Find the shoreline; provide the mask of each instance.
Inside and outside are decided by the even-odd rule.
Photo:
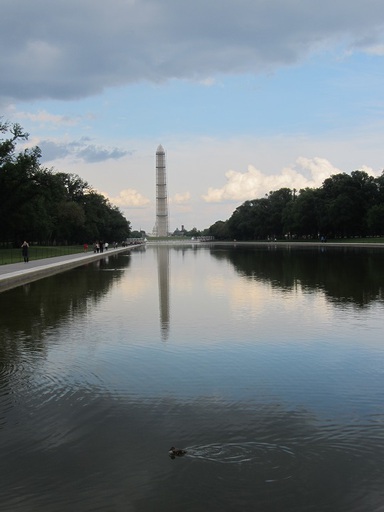
[[[216,243],[220,243],[238,245],[260,245],[288,247],[341,247],[346,248],[350,247],[357,248],[384,248],[384,242],[337,242],[329,241],[325,242],[315,241],[233,241],[231,242],[214,242]]]
[[[240,241],[236,240],[230,241],[207,241],[185,240],[173,240],[161,240],[157,241],[153,240],[148,241],[146,245],[181,245],[208,246],[215,245],[238,246],[242,245],[247,246],[251,245],[258,246],[268,246],[293,247],[342,247],[346,248],[350,247],[357,248],[379,248],[384,249],[384,242],[338,242],[329,241],[325,242],[315,241],[287,241],[283,240],[271,241],[266,241],[262,240],[258,241]]]
[[[134,244],[123,248],[109,249],[101,253],[81,253],[36,260],[32,260],[27,263],[8,264],[0,266],[0,293],[58,273],[63,272],[82,265],[120,253],[129,251],[142,247],[143,244]],[[176,245],[203,246],[229,246],[234,247],[241,246],[246,247],[259,246],[290,249],[303,248],[342,249],[365,249],[384,250],[384,242],[373,242],[369,243],[359,242],[341,242],[299,241],[212,241],[176,240],[171,240],[148,241],[145,245],[152,246],[161,245],[178,246]]]
[[[138,244],[134,244],[123,248],[109,249],[101,253],[88,252],[35,260],[31,260],[27,263],[22,262],[13,264],[8,264],[0,266],[0,293],[32,282],[62,272],[64,272],[73,268],[120,253],[129,251],[142,246]]]

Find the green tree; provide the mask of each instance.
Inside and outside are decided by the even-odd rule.
[[[129,237],[131,229],[130,222],[126,220],[120,211],[117,207],[113,207],[105,197],[93,191],[83,195],[83,201],[86,218],[86,229],[84,236],[88,241],[97,240],[120,241],[124,240]]]
[[[268,223],[270,212],[270,204],[269,200],[264,198],[246,201],[236,209],[228,221],[228,229],[230,238],[241,240],[266,239],[270,232],[270,227]]]
[[[369,231],[369,234],[374,235],[384,235],[384,202],[381,204],[375,204],[368,210],[367,215],[367,223]]]
[[[320,231],[320,202],[317,190],[309,188],[300,190],[298,195],[292,203],[290,232],[300,236],[304,236],[313,238],[317,237]]]
[[[354,235],[363,236],[367,235],[367,213],[371,205],[378,197],[378,189],[374,178],[370,176],[364,171],[353,171],[350,175],[342,173],[337,174],[325,180],[320,190],[320,195],[322,199],[323,209],[322,213],[323,229],[335,236],[339,237],[354,236]]]
[[[220,220],[220,221],[215,222],[214,224],[209,227],[206,234],[209,236],[214,236],[215,239],[220,240],[226,240],[230,238],[230,236],[228,228],[228,223]]]
[[[63,200],[57,204],[57,219],[58,223],[57,234],[57,240],[61,243],[69,243],[74,242],[81,243],[82,239],[82,235],[85,225],[85,215],[83,207],[81,205],[74,201]]]
[[[107,203],[108,213],[108,218],[105,232],[104,233],[104,240],[115,241],[119,242],[125,240],[130,237],[131,231],[131,227],[130,222],[126,220],[119,209]]]
[[[33,241],[49,243],[82,243],[98,239],[121,241],[129,236],[130,224],[116,207],[112,206],[105,197],[94,192],[88,183],[75,174],[57,173],[41,167],[39,161],[41,154],[39,147],[32,148],[16,153],[17,144],[26,140],[28,136],[18,124],[11,125],[0,121],[0,214],[2,221],[0,225],[0,240],[19,242],[23,238]]]
[[[201,231],[199,230],[195,227],[194,226],[191,230],[187,231],[185,231],[185,235],[192,238],[192,237],[197,238],[195,237],[201,236]]]
[[[293,201],[293,192],[288,188],[283,188],[269,193],[268,197],[269,205],[269,214],[267,222],[268,230],[270,236],[281,238],[285,233],[285,221]]]
[[[0,138],[0,216],[2,220],[0,228],[0,236],[3,241],[18,240],[25,237],[29,238],[34,235],[40,230],[39,219],[43,225],[45,222],[42,202],[39,198],[40,194],[39,179],[41,172],[39,164],[40,149],[36,147],[28,149],[16,154],[16,148],[18,143],[27,139],[28,136],[17,123],[11,126],[7,123],[0,123],[0,133],[8,134],[8,138]]]

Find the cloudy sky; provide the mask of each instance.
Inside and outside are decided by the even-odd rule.
[[[40,146],[43,152],[42,165],[58,171],[77,174],[119,207],[135,229],[152,230],[155,222],[155,151],[160,143],[166,151],[171,231],[180,227],[204,229],[218,220],[226,220],[237,206],[246,200],[260,197],[281,187],[300,188],[318,186],[331,174],[362,169],[377,177],[384,167],[384,2],[380,0],[198,0],[191,2],[176,0],[2,0],[0,23],[0,114],[6,121],[19,123],[30,133],[29,144]]]

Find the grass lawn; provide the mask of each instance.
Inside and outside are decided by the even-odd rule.
[[[29,251],[29,259],[34,260],[59,256],[78,253],[83,252],[83,246],[30,246]],[[23,260],[21,248],[0,248],[0,265],[22,262]]]

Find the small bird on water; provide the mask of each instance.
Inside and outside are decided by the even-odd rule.
[[[176,449],[176,448],[172,446],[169,450],[169,456],[173,459],[177,457],[180,457],[186,454],[187,454],[187,450],[181,449]]]

